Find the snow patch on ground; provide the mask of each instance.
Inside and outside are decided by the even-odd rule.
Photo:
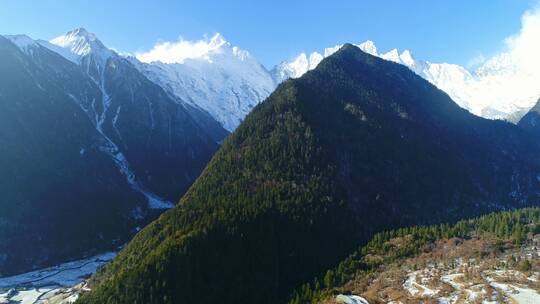
[[[438,275],[433,268],[427,268],[422,270],[409,273],[406,280],[403,284],[403,288],[412,296],[416,298],[431,298],[442,304],[473,303],[502,303],[497,301],[504,300],[504,303],[515,303],[519,304],[540,303],[540,294],[532,288],[519,283],[523,281],[535,282],[538,275],[536,273],[529,277],[518,271],[508,269],[492,271],[484,271],[475,279],[468,279],[466,273],[458,272],[457,268],[450,270],[445,270],[443,275]],[[451,286],[453,291],[445,295],[441,294],[440,284],[438,287],[430,287],[426,285],[435,281],[436,285],[441,283],[445,283]],[[492,292],[488,293],[487,288],[492,287]],[[465,263],[460,265],[467,267]],[[511,281],[503,283],[499,281]]]
[[[489,284],[495,288],[502,290],[505,294],[516,302],[520,304],[529,304],[540,303],[540,296],[535,290],[528,288],[520,287],[514,284],[510,284],[500,283],[493,281]]]
[[[410,273],[408,277],[403,286],[411,295],[416,296],[433,296],[437,294],[437,291],[430,288],[426,286],[427,282],[426,283],[427,278],[424,276],[422,276],[420,271]],[[417,280],[419,276],[422,282],[418,283]]]
[[[8,303],[13,304],[54,303],[73,303],[78,296],[78,289],[72,288],[94,273],[98,268],[111,260],[116,256],[116,252],[108,252],[90,258],[64,263],[60,265],[26,273],[13,276],[0,278],[0,304]],[[51,301],[52,297],[59,301]]]
[[[353,295],[338,295],[337,297],[336,295],[336,300],[338,303],[347,304],[369,304],[369,302],[365,299],[361,297]]]

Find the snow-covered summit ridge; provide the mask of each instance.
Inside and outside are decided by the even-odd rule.
[[[385,53],[379,53],[374,43],[370,40],[355,45],[365,52],[383,59],[404,65],[445,92],[459,105],[476,115],[493,119],[504,119],[516,121],[534,105],[540,96],[540,87],[531,84],[532,75],[537,72],[523,73],[525,69],[516,64],[513,54],[503,53],[487,61],[473,72],[459,65],[447,63],[437,63],[416,59],[408,49],[399,53],[398,49],[393,49]],[[272,71],[272,75],[277,83],[289,78],[298,78],[308,71],[316,68],[322,59],[331,55],[343,46],[337,45],[330,48],[326,48],[322,53],[314,52],[308,57],[304,52],[290,61],[283,62],[275,67]],[[510,80],[516,84],[509,87],[505,84]]]
[[[102,63],[106,62],[108,58],[112,56],[114,52],[108,48],[99,40],[95,34],[90,32],[83,28],[77,28],[61,36],[55,38],[49,41],[49,44],[45,43],[41,44],[47,47],[63,56],[67,59],[76,63],[80,63],[81,58],[92,56]],[[69,52],[66,52],[61,49],[63,49]]]
[[[338,51],[343,45],[337,45],[333,47],[325,48],[322,53],[317,52],[313,52],[308,56],[305,52],[301,53],[291,61],[283,61],[272,69],[271,73],[273,78],[276,83],[280,83],[289,78],[297,78],[309,71],[315,69],[322,60]],[[365,42],[355,45],[367,53],[377,56],[377,49],[375,45],[372,41],[369,40]]]
[[[278,83],[288,78],[298,78],[308,71],[316,68],[319,63],[325,58],[336,52],[344,45],[340,44],[333,47],[325,48],[322,53],[316,52],[312,52],[309,56],[305,53],[301,53],[291,61],[284,61],[275,67],[272,72],[275,79]],[[376,46],[374,42],[370,40],[357,44],[353,44],[366,53],[409,66],[413,66],[416,62],[409,50],[405,50],[400,54],[396,48],[386,53],[379,54]]]
[[[181,40],[174,42],[165,42],[159,43],[147,52],[129,56],[118,53],[108,48],[92,33],[83,28],[78,28],[49,41],[26,39],[21,38],[16,40],[21,50],[26,45],[41,45],[71,61],[79,65],[84,65],[95,81],[102,81],[100,74],[111,56],[125,57],[150,80],[160,86],[178,101],[203,110],[208,113],[226,129],[232,132],[254,106],[266,98],[276,86],[270,74],[249,52],[231,44],[220,33],[195,41]]]
[[[196,41],[190,41],[182,39],[176,42],[167,42],[159,43],[148,52],[136,54],[136,58],[131,58],[132,63],[151,80],[164,88],[167,92],[183,102],[206,111],[218,121],[226,130],[233,131],[254,106],[266,98],[275,88],[275,84],[269,72],[248,52],[228,42],[221,34],[217,33],[211,37]]]
[[[251,55],[246,51],[234,46],[225,39],[220,33],[216,33],[210,38],[206,37],[197,41],[191,41],[181,38],[175,42],[162,42],[157,44],[150,50],[146,52],[138,53],[134,56],[140,61],[146,63],[151,63],[158,62],[168,64],[182,64],[187,60],[202,60],[212,63],[214,56],[225,53],[231,54],[235,57],[242,61],[251,59]]]
[[[68,48],[75,54],[80,56],[84,56],[89,54],[93,51],[98,51],[107,50],[107,49],[94,33],[89,33],[86,29],[82,28],[78,28],[71,31],[64,35],[54,38],[50,42],[61,47]]]
[[[343,45],[335,45],[319,52],[301,53],[289,61],[284,61],[276,66],[269,72],[249,52],[231,44],[221,34],[217,33],[192,42],[181,38],[176,41],[158,43],[148,51],[136,54],[130,60],[151,80],[161,86],[168,92],[184,102],[208,112],[228,130],[232,131],[255,105],[266,98],[280,82],[288,78],[297,78],[316,67],[325,58],[336,52]],[[471,70],[459,65],[447,63],[435,63],[418,59],[408,50],[400,51],[393,49],[387,52],[380,52],[373,41],[369,40],[355,45],[367,53],[404,65],[445,92],[460,106],[479,116],[516,121],[534,105],[540,96],[540,88],[537,84],[540,79],[540,57],[536,55],[540,48],[537,39],[540,29],[540,11],[533,11],[523,15],[521,31],[505,40],[505,51],[484,61],[477,69]],[[92,57],[85,61],[95,63],[99,71],[114,52],[103,45],[96,36],[81,27],[50,41],[34,40],[24,35],[6,36],[27,54],[31,54],[36,42],[79,64],[87,57]]]

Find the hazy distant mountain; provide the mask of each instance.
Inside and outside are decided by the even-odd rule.
[[[221,147],[201,176],[188,191],[179,204],[141,231],[116,258],[92,279],[93,291],[80,299],[80,303],[104,303],[110,298],[119,303],[284,303],[293,288],[304,282],[308,282],[349,254],[378,231],[394,227],[454,220],[467,216],[539,203],[540,144],[513,124],[476,117],[458,106],[443,92],[404,66],[367,54],[349,43],[299,78],[285,81],[263,102],[256,107]]]
[[[35,41],[24,35],[0,37],[0,146],[2,209],[0,216],[0,275],[20,271],[115,248],[123,243],[141,226],[161,212],[155,209],[170,208],[198,176],[227,132],[205,112],[192,108],[188,109],[143,75],[127,60],[107,48],[92,34],[83,29],[77,29],[51,41]]]

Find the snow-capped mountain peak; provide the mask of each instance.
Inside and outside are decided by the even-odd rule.
[[[369,40],[366,41],[358,45],[359,48],[365,52],[372,55],[377,56],[378,54],[377,48],[374,43],[373,41]]]
[[[300,53],[297,57],[290,62],[284,62],[280,64],[277,68],[279,75],[275,75],[280,81],[289,78],[297,78],[299,77],[309,70],[309,61],[306,53]]]
[[[326,57],[338,50],[342,46],[336,46],[331,48],[326,48],[323,55],[317,52],[312,52],[309,56],[305,53],[301,53],[290,62],[284,61],[275,67],[271,72],[273,78],[276,83],[279,83],[289,78],[297,78],[301,76],[307,72],[313,69]]]
[[[375,56],[378,56],[386,60],[390,61],[404,65],[408,67],[415,72],[420,72],[420,69],[424,68],[425,65],[430,65],[430,63],[423,61],[416,60],[412,54],[409,50],[405,50],[400,54],[397,49],[393,49],[386,53],[378,55],[375,54]],[[422,76],[421,73],[418,74]]]
[[[153,49],[147,52],[137,54],[136,58],[130,58],[131,62],[152,81],[163,87],[170,95],[174,96],[180,101],[205,111],[213,117],[226,129],[230,131],[234,130],[255,105],[262,101],[272,92],[275,87],[274,81],[266,69],[248,52],[228,42],[221,34],[217,33],[210,38],[206,38],[196,41],[189,41],[182,39],[175,42],[165,42],[157,44]]]
[[[64,35],[55,38],[50,41],[51,43],[59,46],[64,48],[68,48],[75,54],[80,56],[84,56],[89,54],[93,51],[97,51],[108,50],[103,44],[96,36],[95,34],[89,32],[83,28],[78,28],[72,31],[71,31]]]
[[[209,51],[217,50],[218,49],[225,45],[230,46],[230,42],[229,44],[226,39],[219,33],[217,33],[210,39],[209,46]]]
[[[339,44],[341,45],[336,45],[333,47],[325,48],[323,53],[325,58],[333,54],[339,50],[343,45]]]
[[[460,65],[445,63],[434,63],[416,59],[408,49],[400,53],[397,48],[384,53],[379,53],[374,43],[369,40],[363,43],[355,45],[365,52],[396,63],[404,65],[448,94],[457,104],[475,114],[486,118],[516,121],[532,107],[540,96],[540,91],[534,84],[536,69],[527,66],[523,67],[508,53],[502,53],[487,61],[472,72]],[[278,83],[288,78],[298,78],[308,71],[316,67],[320,60],[312,61],[307,59],[305,53],[301,53],[298,57],[288,62],[283,62],[274,68],[272,72],[274,79]],[[337,45],[324,50],[324,57],[329,56],[338,50],[343,45]],[[515,83],[512,90],[504,89],[507,85],[509,79]]]
[[[416,62],[416,61],[413,56],[409,50],[404,50],[400,55],[400,59],[405,65],[410,66],[414,65]]]
[[[104,65],[108,58],[114,54],[114,52],[106,47],[97,37],[95,34],[90,32],[83,28],[77,28],[63,35],[50,40],[50,44],[44,43],[42,44],[54,51],[59,53],[67,59],[76,63],[80,63],[81,59],[88,56],[91,56],[95,58],[99,64]],[[61,48],[67,51],[61,51]]]
[[[212,61],[212,57],[218,54],[223,54],[227,55],[231,54],[235,57],[241,61],[252,60],[250,53],[246,50],[244,50],[237,46],[233,46],[231,43],[226,40],[222,34],[216,32],[209,41],[208,46],[208,50],[204,57],[210,61]],[[195,59],[194,57],[190,59]]]
[[[154,48],[147,52],[138,53],[134,56],[140,61],[148,64],[160,62],[166,64],[182,64],[187,60],[204,60],[208,62],[212,62],[214,56],[221,54],[232,54],[241,60],[245,60],[250,57],[250,53],[232,45],[219,33],[215,33],[211,38],[206,37],[197,41],[189,41],[182,38],[175,42],[161,42],[155,45]]]
[[[309,71],[315,69],[322,60],[338,51],[343,45],[339,44],[332,47],[325,48],[322,54],[318,52],[312,52],[309,57],[303,52],[301,53],[291,61],[284,61],[275,67],[271,72],[275,82],[279,83],[289,78],[297,78]],[[364,42],[355,45],[365,52],[375,56],[378,56],[377,48],[372,40],[368,40]],[[399,54],[395,55],[395,57],[399,59]]]
[[[386,53],[381,54],[380,57],[386,60],[395,62],[400,63],[401,60],[400,59],[399,53],[397,49],[392,49],[392,50]]]

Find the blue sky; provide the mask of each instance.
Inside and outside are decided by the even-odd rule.
[[[381,51],[386,51],[392,48],[411,49],[416,57],[436,62],[442,61],[467,65],[472,59],[481,55],[488,56],[501,50],[505,38],[519,31],[522,14],[538,2],[533,0],[456,0],[448,1],[408,0],[365,1],[359,0],[325,1],[279,0],[259,2],[244,0],[219,1],[113,0],[84,1],[80,0],[0,0],[0,34],[26,33],[34,38],[50,39],[80,25],[97,34],[106,45],[122,51],[135,53],[148,50],[159,41],[176,41],[180,36],[189,40],[198,40],[204,35],[219,32],[231,43],[249,51],[265,65],[269,67],[302,51],[310,52],[345,42],[357,43],[369,39],[373,40]]]

